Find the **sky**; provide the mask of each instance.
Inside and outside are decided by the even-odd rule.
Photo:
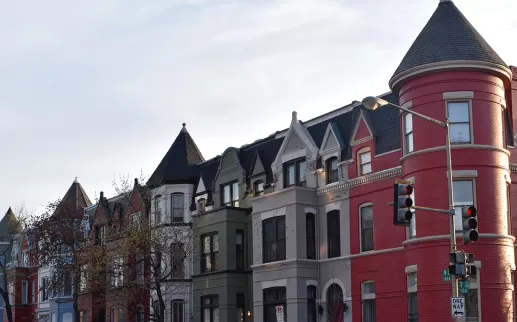
[[[229,146],[238,147],[287,128],[294,110],[302,122],[370,95],[379,95],[389,91],[388,81],[405,54],[438,5],[438,0],[156,0],[151,1],[129,0],[73,1],[66,0],[24,1],[0,0],[0,154],[0,212],[23,205],[40,214],[46,204],[63,196],[77,176],[92,201],[103,191],[109,196],[114,194],[113,181],[122,176],[139,177],[142,172],[147,177],[153,172],[181,129],[183,121],[206,159],[219,155]],[[456,0],[455,4],[508,64],[517,66],[517,19],[517,0]]]

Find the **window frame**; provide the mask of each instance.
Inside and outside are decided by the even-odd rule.
[[[22,280],[21,291],[21,304],[28,304],[29,296],[28,297],[29,289],[29,284],[28,280]]]
[[[118,306],[115,305],[110,308],[110,321],[113,322],[121,322],[125,321],[123,319],[124,316],[122,307]],[[117,311],[117,317],[116,315],[117,320],[115,320],[115,311]]]
[[[370,203],[366,203],[359,206],[359,217],[360,239],[360,251],[361,253],[366,252],[370,252],[375,250],[375,220],[373,203],[369,202]],[[371,208],[372,218],[372,227],[366,227],[368,228],[363,227],[363,210],[368,208]],[[372,238],[371,243],[371,249],[366,249],[365,246],[365,237],[364,232],[367,230],[371,230],[371,234]]]
[[[130,226],[132,228],[133,228],[137,229],[141,227],[140,222],[140,212],[135,212],[129,216]]]
[[[307,288],[307,322],[316,322],[318,321],[317,308],[317,289],[315,285],[308,285]]]
[[[361,321],[364,322],[368,322],[366,321],[365,321],[365,317],[366,303],[370,303],[373,302],[373,311],[375,314],[375,321],[376,319],[376,282],[371,280],[367,280],[369,281],[363,281],[361,284],[361,312],[362,310],[361,317]],[[373,284],[375,289],[374,293],[366,293],[365,290],[365,285],[368,284]]]
[[[284,188],[293,186],[297,186],[306,187],[307,183],[307,162],[306,157],[297,158],[283,163],[283,178]],[[288,169],[292,166],[294,167],[294,183],[289,184],[289,173]],[[305,164],[305,172],[302,178],[303,171],[301,171],[301,164]],[[303,178],[305,180],[300,180]]]
[[[196,200],[196,208],[198,214],[204,213],[206,208],[206,198],[200,198]]]
[[[406,273],[407,290],[408,312],[408,322],[418,322],[418,275],[416,271]],[[411,280],[412,277],[414,277],[414,285],[412,285]],[[410,311],[413,307],[416,311],[414,312]]]
[[[185,207],[185,194],[181,192],[174,192],[170,194],[170,203],[171,215],[170,217],[171,223],[175,223],[182,222],[184,221]],[[177,197],[181,197],[181,203],[180,201],[178,205],[176,202],[177,202],[179,198]]]
[[[87,322],[88,320],[88,312],[85,310],[79,310],[79,322]]]
[[[210,317],[208,321],[212,322],[219,321],[219,316],[218,316],[217,321],[214,317],[215,313],[217,310],[217,315],[219,315],[219,295],[207,295],[201,297],[201,321],[207,321],[205,318],[205,309],[209,309],[210,315]],[[207,300],[211,303],[205,304],[205,300]]]
[[[237,229],[235,235],[236,258],[236,270],[240,271],[244,271],[245,267],[245,237],[244,230],[240,229]],[[239,246],[238,241],[239,235],[241,239],[241,243]]]
[[[330,184],[334,183],[339,182],[339,161],[337,157],[333,156],[325,160],[326,176],[326,184]],[[335,169],[331,166],[335,161]]]
[[[145,315],[145,310],[144,306],[140,305],[139,304],[136,308],[136,322],[146,322]]]
[[[160,195],[156,195],[154,199],[154,221],[155,225],[161,224],[163,221],[163,215],[161,202],[162,200],[162,195],[158,194]]]
[[[286,223],[285,216],[275,216],[262,221],[262,235],[263,239],[262,241],[263,259],[263,263],[267,263],[279,261],[286,260]],[[275,236],[274,241],[269,242],[266,240],[266,236],[265,225],[272,222],[275,228]],[[273,258],[269,258],[268,255],[269,252],[267,252],[269,243],[276,244],[276,253],[274,254]],[[279,223],[283,221],[284,233],[284,238],[279,240]],[[278,244],[283,242],[283,247],[279,247]]]
[[[457,233],[463,231],[462,225],[462,221],[463,223],[461,209],[464,206],[473,206],[477,208],[476,195],[476,179],[473,177],[462,177],[453,175],[453,189],[455,191],[459,190],[454,185],[457,182],[471,182],[472,192],[472,203],[459,201],[454,200],[455,210],[455,214],[456,218],[455,219],[456,225],[455,230]],[[458,195],[455,192],[454,196],[455,200]]]
[[[403,120],[404,128],[403,126],[404,134],[404,151],[406,155],[415,151],[414,146],[414,133],[413,118],[413,114],[411,113],[405,113],[403,116]],[[407,123],[408,125],[408,119],[412,120],[411,121],[411,129],[408,130]]]
[[[267,288],[262,290],[263,296],[263,312],[264,322],[277,322],[276,317],[274,321],[269,321],[267,313],[268,308],[272,306],[275,307],[281,305],[284,307],[284,321],[288,321],[287,318],[287,288],[285,287],[273,287],[271,288]],[[273,294],[274,291],[274,299],[268,299],[267,293]]]
[[[111,287],[117,288],[115,287],[120,287],[123,285],[124,281],[124,257],[121,255],[114,255],[112,259],[111,266],[112,264],[112,268]]]
[[[238,322],[242,321],[246,321],[246,304],[245,300],[246,298],[244,293],[238,293],[237,296],[236,301],[237,321]],[[239,316],[239,310],[241,310],[241,316]]]
[[[41,291],[40,296],[41,302],[44,302],[49,300],[48,287],[48,285],[50,280],[51,279],[47,276],[41,278]]]
[[[482,314],[480,291],[479,283],[480,277],[480,263],[476,261],[475,264],[477,272],[475,277],[471,276],[468,277],[469,283],[470,283],[469,294],[462,294],[465,298],[465,318],[467,322],[479,321]],[[470,311],[468,307],[468,297],[471,292],[476,294],[477,303],[476,307],[477,317],[469,317],[467,313]]]
[[[368,147],[363,147],[357,151],[357,160],[358,172],[358,176],[362,176],[373,173],[373,163],[371,149]],[[368,162],[363,163],[362,160],[361,156],[368,154],[370,158],[370,161]],[[370,167],[370,171],[366,172],[365,173],[364,167],[369,165]]]
[[[185,322],[185,301],[180,299],[175,299],[171,301],[171,322]],[[176,312],[176,305],[178,308],[178,312]],[[177,313],[179,313],[180,317],[177,316]]]
[[[203,234],[201,237],[202,257],[201,264],[201,273],[206,273],[216,271],[219,269],[219,236],[218,232],[210,232],[212,233]],[[210,244],[210,248],[208,253],[205,253],[205,238],[209,238]],[[217,251],[214,250],[214,239],[216,235],[218,244]],[[210,268],[206,267],[206,262],[207,256],[210,260]]]
[[[141,253],[137,253],[135,256],[135,277],[137,282],[140,283],[144,283],[145,279],[145,256]]]
[[[316,217],[314,213],[306,213],[306,258],[315,260],[316,258],[316,220],[315,216]],[[309,229],[309,224],[310,222],[312,226],[312,230]]]
[[[471,99],[449,99],[445,101],[446,114],[445,114],[448,119],[449,117],[449,103],[467,103],[467,113],[469,118],[468,123],[469,135],[469,141],[453,141],[453,135],[452,130],[454,125],[462,124],[466,124],[467,122],[451,122],[449,118],[449,128],[451,134],[450,136],[451,140],[451,144],[473,144],[474,142],[473,128],[472,101]]]
[[[336,258],[341,256],[341,231],[340,227],[341,221],[340,211],[336,209],[330,211],[326,213],[327,229],[327,258]],[[338,222],[331,222],[330,218],[335,215],[334,221],[335,219]],[[333,230],[337,228],[337,231]],[[333,245],[337,247],[333,247]]]
[[[171,257],[170,255],[171,262],[170,264],[171,266],[171,279],[184,279],[185,275],[185,262],[186,256],[185,247],[184,243],[174,242],[170,244]],[[177,259],[177,255],[182,258],[181,265],[174,264]]]
[[[104,245],[105,243],[105,231],[106,233],[105,225],[101,224],[97,225],[95,225],[94,235],[95,239],[95,244],[98,245]]]
[[[254,182],[253,187],[254,197],[261,196],[265,194],[265,190],[264,186],[265,184],[264,180],[260,179]]]
[[[240,196],[239,195],[240,193],[239,188],[239,184],[238,180],[235,180],[231,181],[221,185],[221,206],[239,207]],[[225,202],[225,187],[229,187],[229,202]]]

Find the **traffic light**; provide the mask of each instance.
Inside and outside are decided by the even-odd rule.
[[[465,278],[469,276],[477,276],[477,270],[475,264],[474,254],[470,253],[466,253],[463,251],[458,251],[454,253],[450,253],[449,272],[450,275],[454,275],[459,278]]]
[[[410,221],[413,215],[411,208],[413,205],[413,200],[411,199],[411,195],[413,192],[413,187],[409,181],[399,180],[394,184],[394,225],[406,226],[410,226]]]
[[[473,205],[468,207],[462,207],[462,218],[463,234],[464,244],[469,244],[467,243],[478,241],[478,233],[477,229],[478,227],[477,214],[477,210]]]

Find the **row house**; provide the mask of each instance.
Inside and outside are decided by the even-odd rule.
[[[146,256],[143,251],[135,252],[129,247],[130,229],[139,229],[138,224],[148,222],[148,212],[141,197],[142,187],[135,178],[134,187],[127,193],[123,193],[112,198],[106,198],[101,191],[98,203],[85,209],[84,223],[85,231],[93,246],[97,261],[88,256],[90,261],[81,262],[80,270],[79,311],[80,321],[110,322],[143,322],[149,320],[149,289],[146,283]],[[105,267],[96,267],[99,262]]]
[[[221,156],[205,161],[184,126],[155,172],[157,201],[153,206],[155,227],[192,227],[188,240],[192,245],[171,239],[170,247],[192,248],[192,258],[176,283],[183,285],[180,292],[171,292],[166,302],[169,321],[248,321],[265,322],[278,321],[281,314],[285,321],[413,321],[432,318],[442,321],[450,318],[450,312],[435,307],[449,308],[451,284],[442,280],[442,271],[449,266],[449,222],[447,217],[421,210],[416,211],[408,227],[394,226],[392,212],[393,184],[396,179],[410,180],[416,188],[412,198],[418,206],[448,209],[445,132],[437,126],[402,110],[398,106],[441,120],[448,118],[452,145],[454,201],[457,206],[457,231],[461,230],[461,206],[474,204],[479,210],[479,242],[464,246],[458,233],[459,247],[476,255],[477,276],[471,278],[466,294],[466,321],[512,321],[514,313],[515,238],[517,223],[510,201],[517,193],[512,184],[517,174],[517,157],[512,154],[517,127],[513,110],[517,108],[517,70],[504,62],[469,22],[451,0],[441,0],[436,10],[403,59],[389,82],[391,92],[378,96],[389,104],[371,111],[357,101],[303,123],[293,111],[289,128],[240,148],[228,148]]]

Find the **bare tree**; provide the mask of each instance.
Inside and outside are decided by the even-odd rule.
[[[74,317],[75,321],[79,322],[78,305],[78,300],[79,284],[81,279],[80,262],[89,243],[88,238],[82,226],[83,211],[82,207],[77,206],[77,202],[70,202],[58,200],[47,206],[45,213],[40,216],[34,217],[31,223],[31,228],[33,232],[35,248],[33,252],[33,257],[39,267],[53,267],[53,275],[40,286],[40,291],[42,291],[45,297],[51,298],[57,295],[64,296],[64,300],[72,301]]]
[[[26,223],[28,219],[32,215],[33,211],[26,208],[25,204],[23,204],[16,208],[14,213],[10,207],[2,221],[3,236],[0,236],[0,241],[2,245],[0,249],[0,271],[1,277],[0,294],[3,299],[7,318],[9,322],[13,322],[12,305],[15,303],[11,303],[11,296],[15,294],[13,285],[15,277],[11,270],[19,265],[18,260],[19,260],[18,255],[20,245],[20,241],[25,229]]]

